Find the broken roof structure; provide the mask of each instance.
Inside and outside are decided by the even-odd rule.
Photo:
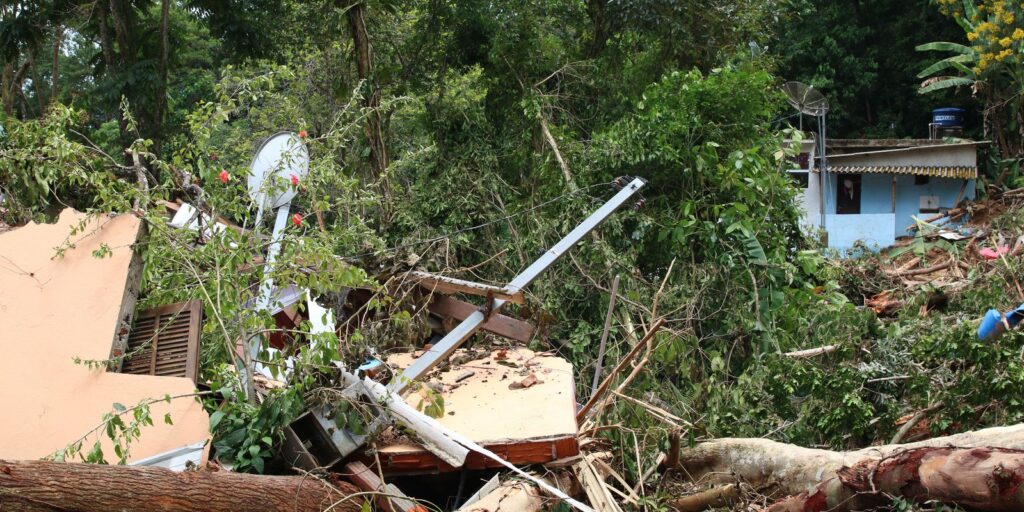
[[[194,394],[196,385],[188,378],[119,374],[75,361],[105,361],[112,357],[112,347],[124,345],[137,293],[138,261],[134,246],[142,225],[134,215],[90,216],[67,209],[54,224],[31,224],[0,233],[0,339],[6,355],[0,359],[0,388],[7,390],[2,399],[5,420],[0,437],[0,458],[33,459],[52,455],[96,429],[104,415],[113,411],[116,403],[129,408],[143,401],[156,400],[150,407],[154,425],[142,427],[142,436],[131,444],[129,460],[142,460],[187,446],[204,446],[209,437],[207,412],[194,398],[182,398],[164,402],[161,397]],[[103,436],[104,453],[113,453],[110,441]],[[86,450],[98,438],[95,433],[86,439]],[[158,420],[169,414],[173,424]]]

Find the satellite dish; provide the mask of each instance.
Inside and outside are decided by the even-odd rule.
[[[825,115],[829,110],[829,104],[827,98],[819,91],[812,86],[799,82],[791,81],[785,83],[782,88],[787,97],[789,103],[800,112],[807,115],[818,117]]]
[[[290,202],[297,192],[292,182],[292,176],[301,181],[308,173],[310,160],[308,150],[296,133],[288,132],[279,132],[267,138],[258,149],[250,167],[250,172],[247,183],[249,195],[256,204],[264,209],[280,207]]]

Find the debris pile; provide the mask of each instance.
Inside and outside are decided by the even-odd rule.
[[[651,339],[662,323],[655,320],[623,361],[608,372],[585,406],[576,403],[574,367],[561,356],[524,347],[537,331],[531,322],[501,313],[504,303],[523,304],[525,288],[637,193],[644,180],[621,180],[615,195],[504,287],[408,269],[377,280],[397,296],[403,287],[406,306],[425,318],[432,332],[415,347],[371,350],[362,361],[336,360],[319,372],[323,382],[277,439],[263,438],[276,451],[268,471],[283,476],[238,475],[219,456],[211,431],[224,418],[217,401],[225,399],[202,378],[204,323],[203,299],[136,309],[143,273],[138,249],[147,233],[137,215],[95,216],[64,210],[57,225],[31,224],[0,233],[0,255],[8,272],[0,273],[0,287],[5,290],[0,316],[9,344],[2,378],[5,389],[34,389],[12,396],[0,453],[0,487],[36,487],[41,478],[146,481],[165,494],[185,493],[177,508],[238,509],[243,496],[284,506],[260,492],[282,496],[301,491],[306,497],[286,504],[289,510],[354,510],[366,498],[382,510],[540,510],[555,499],[579,510],[618,510],[618,496],[636,504],[640,498],[608,464],[610,454],[593,440],[594,416],[618,396],[651,354]],[[271,315],[277,327],[248,339],[238,339],[230,355],[236,359],[237,377],[248,380],[247,399],[257,405],[296,378],[294,356],[327,335],[343,341],[359,329],[366,312],[374,309],[371,290],[352,288],[324,297],[292,284],[270,282],[267,271],[254,301],[243,306]],[[169,228],[191,231],[200,243],[239,228],[185,203],[164,203]],[[78,499],[79,509],[147,507],[155,495],[129,506],[104,484]],[[116,462],[133,466],[92,472],[51,462],[13,462],[44,457],[57,461]],[[182,480],[169,471],[197,471],[192,491],[181,491]],[[251,263],[273,268],[279,247],[273,236],[267,257]],[[0,491],[0,505],[42,499],[30,493],[13,498]],[[206,494],[219,486],[233,498],[207,502]],[[479,331],[488,333],[484,343],[465,345]],[[261,356],[275,350],[284,362],[281,366]],[[621,482],[621,490],[605,483],[610,477]]]
[[[1024,206],[1024,189],[1015,189],[978,202],[966,202],[953,209],[918,221],[915,225],[906,227],[914,236],[900,238],[895,245],[882,251],[878,257],[870,256],[849,261],[846,270],[860,282],[859,288],[872,294],[864,296],[864,304],[880,316],[892,316],[902,309],[911,295],[924,289],[931,290],[931,295],[926,303],[919,306],[917,313],[926,315],[929,310],[944,308],[949,296],[965,288],[980,277],[1007,267],[1008,261],[1019,258],[1024,252],[1024,237],[1013,233],[1013,226],[1002,226],[993,221],[1007,212],[1011,212]],[[1024,300],[1024,288],[1014,281],[1015,292]]]

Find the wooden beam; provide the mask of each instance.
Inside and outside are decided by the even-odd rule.
[[[500,314],[494,314],[489,320],[482,325],[482,329],[495,334],[522,342],[528,342],[532,337],[535,327],[530,323]],[[430,312],[443,317],[449,317],[461,321],[479,309],[472,304],[443,295],[435,295],[427,308]]]
[[[517,304],[523,304],[525,300],[523,291],[510,292],[506,288],[444,276],[418,271],[412,271],[408,274],[410,279],[416,282],[421,286],[430,291],[448,294],[457,293],[463,293],[480,296],[489,296]]]
[[[355,461],[344,464],[345,476],[353,483],[363,491],[376,494],[375,502],[380,509],[385,512],[418,512],[425,509],[406,497],[397,487],[391,484],[386,484],[381,478],[362,462]]]

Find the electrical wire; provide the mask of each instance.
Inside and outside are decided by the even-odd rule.
[[[465,233],[474,231],[488,227],[540,209],[557,202],[592,189],[602,187],[610,187],[620,182],[622,177],[612,181],[594,184],[558,196],[531,207],[520,210],[502,217],[469,227],[463,228],[434,237],[412,241],[385,248],[375,250],[356,255],[341,257],[346,260],[353,260],[385,253],[395,252],[402,249],[419,245],[437,242]]]

